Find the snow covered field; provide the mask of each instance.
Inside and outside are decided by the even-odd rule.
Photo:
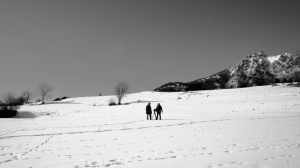
[[[300,87],[290,86],[264,86],[239,89],[186,92],[171,93],[145,92],[131,94],[124,98],[123,102],[129,104],[120,106],[106,106],[110,96],[72,98],[57,102],[49,102],[44,105],[26,105],[21,107],[21,112],[17,118],[7,119],[0,119],[0,168],[35,168],[54,167],[67,168],[96,167],[156,168],[163,167],[177,168],[181,167],[196,168],[251,168],[255,167],[284,168],[300,168]],[[163,106],[162,120],[146,120],[145,107],[148,102],[151,102],[152,109],[159,103]]]

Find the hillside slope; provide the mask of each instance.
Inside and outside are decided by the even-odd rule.
[[[154,91],[167,92],[187,91],[204,90],[218,89],[233,88],[238,88],[256,86],[267,85],[272,83],[287,82],[296,81],[294,82],[300,81],[300,57],[295,55],[284,53],[280,55],[272,56],[267,56],[263,51],[259,51],[259,52],[248,56],[241,61],[234,65],[220,72],[205,78],[198,79],[187,83],[177,82],[172,82],[165,84],[160,87],[155,89]]]
[[[115,168],[146,168],[161,167],[180,168],[184,167],[193,168],[214,168],[218,167],[239,168],[267,167],[278,168],[299,168],[300,162],[300,131],[299,127],[300,121],[300,88],[295,85],[278,84],[278,86],[264,86],[245,88],[182,92],[145,92],[130,94],[122,101],[128,105],[114,106],[108,106],[107,102],[111,96],[83,97],[65,99],[61,101],[47,102],[43,105],[34,104],[21,106],[19,115],[15,118],[0,119],[0,168],[8,168],[40,167],[63,168],[104,167]],[[163,106],[162,120],[146,120],[145,108],[149,101],[153,109],[159,103]]]

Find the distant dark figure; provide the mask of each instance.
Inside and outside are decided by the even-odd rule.
[[[150,101],[146,107],[147,121],[149,116],[150,120],[153,118],[151,118],[152,110],[150,105]]]
[[[156,109],[153,109],[153,118],[156,118],[157,116]]]
[[[158,104],[155,110],[157,112],[156,119],[157,120],[158,120],[158,116],[161,121],[161,114],[163,111],[162,107],[158,102]]]

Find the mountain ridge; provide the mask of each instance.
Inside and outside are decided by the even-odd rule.
[[[300,56],[294,55],[287,53],[283,53],[279,55],[269,56],[264,52],[260,50],[259,52],[251,55],[246,56],[244,59],[229,67],[219,72],[204,78],[197,79],[193,81],[185,83],[181,82],[170,82],[163,85],[153,90],[155,91],[164,92],[192,91],[201,90],[222,89],[246,87],[266,85],[274,83],[287,82],[296,82],[300,81]]]

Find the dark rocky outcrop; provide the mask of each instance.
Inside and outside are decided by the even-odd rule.
[[[266,85],[271,84],[275,82],[294,81],[300,80],[299,74],[300,70],[300,57],[296,55],[293,56],[289,54],[285,53],[280,55],[274,56],[267,56],[263,51],[259,51],[259,52],[248,56],[241,61],[234,65],[220,72],[205,78],[198,79],[187,83],[177,82],[172,82],[165,84],[160,87],[155,89],[154,91],[169,92],[188,91],[217,89],[238,88],[256,86]]]

